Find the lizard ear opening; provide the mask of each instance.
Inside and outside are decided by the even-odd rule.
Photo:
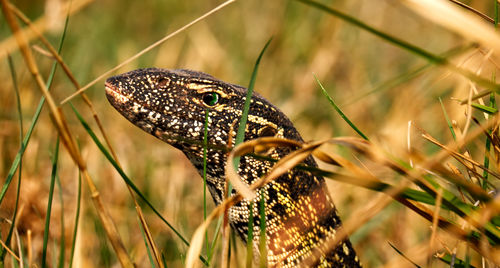
[[[157,83],[158,83],[158,86],[162,88],[165,87],[167,87],[168,86],[170,81],[168,80],[170,79],[164,78],[160,78]]]
[[[258,130],[258,133],[259,137],[272,137],[276,135],[277,131],[276,129],[271,126],[266,126]]]

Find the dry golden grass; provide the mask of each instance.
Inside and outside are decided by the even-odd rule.
[[[145,134],[124,119],[104,100],[103,79],[109,75],[142,67],[187,68],[207,72],[225,81],[247,86],[258,51],[272,35],[273,40],[260,65],[255,90],[270,100],[288,115],[306,140],[325,140],[338,136],[356,136],[356,132],[336,114],[314,79],[313,72],[343,111],[370,139],[368,147],[342,146],[327,144],[320,148],[329,155],[316,153],[319,158],[328,162],[319,166],[335,172],[334,180],[328,180],[331,193],[362,262],[368,267],[411,267],[411,263],[392,248],[391,244],[420,266],[447,267],[430,256],[453,252],[462,261],[468,255],[474,267],[481,267],[483,259],[490,265],[500,265],[498,249],[481,239],[468,244],[460,239],[470,230],[480,230],[489,219],[499,215],[499,197],[462,219],[449,211],[418,203],[413,210],[396,196],[407,186],[414,187],[430,169],[440,178],[456,178],[439,182],[450,190],[461,184],[466,193],[484,194],[477,186],[481,180],[486,136],[473,120],[477,119],[485,129],[493,129],[490,159],[490,189],[498,189],[498,144],[497,113],[488,116],[470,103],[489,105],[489,96],[478,98],[494,88],[497,80],[499,35],[490,22],[448,1],[335,1],[324,5],[342,11],[390,36],[403,40],[437,56],[457,47],[470,47],[448,58],[447,62],[428,65],[427,59],[320,10],[296,1],[236,1],[187,28],[182,28],[223,2],[219,1],[77,1],[50,0],[38,3],[28,0],[12,2],[57,49],[67,14],[69,23],[60,59],[55,58],[26,23],[14,18],[7,20],[6,1],[1,1],[4,11],[0,26],[0,153],[0,183],[3,187],[20,144],[16,95],[6,53],[11,55],[19,89],[25,134],[42,94],[53,97],[52,107],[45,106],[23,158],[20,191],[17,195],[17,173],[0,205],[0,241],[6,240],[18,195],[19,204],[11,251],[25,260],[24,265],[42,267],[43,235],[48,230],[47,267],[69,266],[79,182],[79,174],[83,174],[81,209],[73,267],[130,266],[132,262],[141,267],[162,266],[160,259],[164,258],[169,268],[201,263],[196,257],[186,260],[188,248],[160,218],[138,198],[138,210],[130,189],[82,127],[66,100],[80,87],[86,89],[87,101],[78,96],[70,101],[103,141],[93,116],[98,117],[123,170],[169,222],[189,241],[203,221],[202,181],[182,153]],[[45,226],[54,149],[58,133],[62,138],[58,166],[60,184],[56,184],[49,231]],[[55,60],[61,60],[67,65],[66,73],[58,69],[50,92],[41,92]],[[493,1],[473,0],[465,4],[494,19]],[[157,251],[149,257],[139,218],[142,212],[149,231]],[[232,250],[231,267],[244,265],[244,245],[237,240],[238,252]],[[12,20],[24,27],[21,39],[28,40],[28,47],[12,34]],[[395,186],[384,193],[365,189],[382,182]],[[440,97],[457,136],[456,143],[450,133],[439,99]],[[445,223],[438,215],[453,219],[459,228],[435,228]],[[219,245],[211,265],[218,266],[224,263]],[[2,264],[11,268],[18,262],[7,254]],[[207,225],[211,242],[216,224]],[[419,166],[415,169],[404,166],[399,160]],[[34,81],[29,70],[40,74]],[[420,211],[428,216],[427,220],[413,211]],[[215,208],[208,199],[208,213]],[[332,158],[344,168],[332,166]],[[471,42],[477,42],[482,46],[470,48]],[[59,263],[61,247],[66,254]],[[205,242],[197,240],[199,248]]]

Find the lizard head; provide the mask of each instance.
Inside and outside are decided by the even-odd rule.
[[[239,86],[223,82],[205,73],[183,70],[173,70],[149,68],[129,72],[109,78],[105,84],[107,97],[111,104],[124,116],[138,127],[188,154],[191,152],[196,154],[201,151],[200,146],[203,142],[205,128],[206,110],[209,114],[207,119],[208,145],[226,147],[230,135],[234,138],[241,116],[247,90]],[[293,128],[288,119],[276,108],[260,96],[253,94],[249,117],[246,129],[245,139],[283,134],[283,128]]]

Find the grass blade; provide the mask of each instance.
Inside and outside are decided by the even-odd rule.
[[[64,268],[65,252],[65,227],[64,220],[65,222],[64,211],[64,210],[63,190],[59,176],[56,176],[56,181],[58,188],[60,203],[61,204],[60,213],[61,230],[60,233],[61,233],[60,240],[58,244],[59,248],[59,254],[58,265],[56,265],[60,268]]]
[[[7,177],[0,193],[0,204],[2,203],[3,199],[8,188],[14,175],[20,164],[23,155],[31,137],[31,135],[37,123],[43,106],[45,102],[45,98],[46,97],[42,96],[36,109],[35,113],[32,118],[32,122],[24,138],[21,146],[17,153],[13,162],[9,170]],[[56,61],[52,66],[49,77],[47,80],[46,85],[47,90],[50,90],[53,80],[57,66]],[[61,37],[59,44],[58,51],[59,54],[62,50],[62,49],[66,35],[68,23],[68,17],[67,17]]]
[[[499,20],[499,4],[497,0],[495,0],[493,1],[494,9],[494,24],[496,28],[498,28]]]
[[[260,268],[264,268],[268,266],[267,263],[267,256],[266,235],[266,226],[265,205],[265,197],[264,192],[262,189],[260,192],[260,203],[259,201],[260,207],[260,239],[259,244],[260,258],[260,262],[259,266]]]
[[[459,260],[461,259],[456,259],[456,256],[453,256],[449,254],[445,254],[444,256],[440,258],[440,260],[447,264],[453,264],[452,267],[459,268],[463,268],[468,267],[475,268],[475,266],[474,266],[469,263],[465,261]]]
[[[208,128],[209,110],[207,109],[205,113],[204,131],[203,144],[203,211],[204,221],[206,220],[207,216],[207,196],[206,192],[207,186],[207,158],[208,136]],[[209,246],[208,235],[208,229],[205,233],[206,252],[207,256],[211,250]]]
[[[163,222],[178,236],[185,245],[189,247],[189,242],[170,224],[152,204],[142,193],[138,188],[126,174],[123,170],[113,158],[109,152],[97,137],[88,124],[74,107],[72,104],[71,106],[74,112],[80,122],[86,131],[100,150],[124,180],[139,197],[144,201]],[[200,254],[200,258],[204,264],[208,266],[208,262]]]
[[[371,89],[353,98],[342,104],[344,107],[351,104],[356,102],[363,98],[380,91],[384,91],[410,81],[421,75],[435,65],[427,63],[422,65],[403,73],[383,82]],[[441,57],[445,58],[449,58],[455,56],[462,55],[466,52],[470,51],[471,48],[476,48],[478,44],[469,44],[453,48],[439,55]]]
[[[494,114],[498,112],[498,108],[497,110],[496,108],[483,105],[476,103],[471,103],[471,106],[483,112],[490,114]]]
[[[255,202],[251,201],[249,207],[249,217],[247,235],[247,239],[246,248],[247,252],[246,259],[246,268],[252,268],[253,252],[253,222],[254,224],[253,207],[254,203]]]
[[[257,74],[261,59],[264,53],[272,40],[272,38],[270,38],[265,45],[261,51],[255,63],[250,82],[248,88],[242,113],[237,133],[235,140],[235,146],[243,142],[244,138],[245,131],[251,99],[253,92]],[[237,170],[239,163],[239,158],[235,158],[235,166]]]
[[[334,101],[329,95],[326,90],[318,79],[315,74],[314,77],[316,81],[320,87],[322,91],[322,92],[336,111],[346,123],[348,123],[350,127],[358,133],[363,139],[368,140],[369,140],[367,136],[358,129],[348,118],[337,105]]]
[[[456,141],[457,138],[454,130],[453,127],[452,123],[449,118],[443,103],[441,98],[439,96],[439,101],[441,105],[442,110],[446,121],[452,135],[454,140]]]
[[[243,109],[236,136],[234,145],[235,147],[244,141],[245,131],[249,110],[250,105],[257,74],[261,59],[264,53],[272,40],[271,37],[266,43],[259,55],[254,66],[247,92]],[[240,157],[238,156],[234,158],[233,165],[234,170],[238,170],[240,162]],[[232,186],[230,182],[228,182],[228,196],[230,196],[232,192]]]
[[[384,193],[393,186],[387,183],[381,181],[367,180],[366,178],[358,176],[352,176],[333,171],[329,171],[315,167],[300,165],[296,165],[295,169],[307,171],[315,175],[324,177],[324,178],[359,186],[374,191]],[[447,198],[448,196],[447,202],[442,204],[442,208],[453,211],[458,214],[465,214],[469,215],[474,211],[478,209],[478,207],[461,201],[461,199],[456,197],[450,192],[443,190]],[[404,199],[415,201],[429,205],[435,205],[435,196],[434,196],[428,192],[409,188],[405,188],[401,190],[400,196]],[[253,154],[248,154],[257,159],[269,161],[274,163],[278,160]],[[500,216],[496,216],[491,219],[492,224],[496,225],[500,224]],[[411,166],[400,161],[406,168],[411,168]]]
[[[47,254],[47,246],[50,227],[50,222],[52,206],[54,187],[57,174],[58,161],[59,147],[60,141],[57,137],[56,146],[54,150],[54,154],[52,160],[52,166],[51,179],[49,193],[47,208],[45,225],[44,230],[43,243],[42,256],[42,260],[41,262],[42,268],[47,266],[46,260]]]
[[[375,35],[406,50],[411,52],[428,60],[435,63],[440,64],[444,63],[446,60],[443,58],[433,54],[407,42],[403,40],[394,37],[372,27],[368,25],[360,20],[329,7],[323,4],[310,0],[295,0],[330,14],[343,20],[351,24]]]
[[[488,130],[489,135],[486,139],[485,146],[485,155],[483,164],[485,168],[483,172],[483,180],[482,187],[485,191],[487,189],[489,173],[485,170],[489,168],[490,157],[491,141],[490,137],[491,137],[493,131],[490,127]],[[493,93],[491,94],[490,95],[490,107],[492,108],[496,108],[496,103],[495,94]]]
[[[209,253],[207,253],[208,263],[210,263],[213,256],[214,250],[218,241],[219,235],[221,229],[223,218],[224,217],[219,217],[215,229],[216,231],[213,237]]]
[[[81,172],[79,172],[78,177],[78,187],[77,200],[75,216],[73,231],[73,236],[70,256],[69,257],[69,268],[72,268],[74,255],[76,247],[76,242],[79,223],[79,218],[80,214],[81,204],[82,181]]]
[[[138,218],[140,228],[142,237],[143,237],[144,244],[145,244],[148,257],[150,263],[150,267],[156,268],[156,265],[152,255],[151,250],[149,245],[147,235],[146,237],[145,231],[142,224],[140,223],[142,219]]]
[[[436,55],[410,43],[387,34],[370,26],[363,22],[353,17],[320,3],[310,0],[295,0],[339,18],[351,24],[375,35],[383,39],[384,40],[427,60],[434,64],[445,66],[477,83],[477,84],[498,92],[500,92],[500,85],[478,76],[471,72],[457,67],[449,62],[446,58]],[[480,94],[475,97],[480,96]]]
[[[249,109],[258,70],[260,63],[264,53],[272,40],[271,37],[266,43],[259,55],[254,66],[247,92],[244,105],[235,140],[235,146],[243,142],[245,134],[245,129],[248,117]],[[235,157],[233,160],[233,166],[234,170],[238,170],[240,162],[240,157]],[[232,192],[232,185],[228,180],[228,196],[230,196]]]
[[[16,101],[17,109],[19,120],[20,146],[22,147],[23,135],[24,132],[23,127],[23,119],[21,105],[21,101],[19,93],[19,90],[17,82],[17,77],[13,63],[10,55],[7,56],[8,60],[9,68],[11,73],[12,81],[16,97]],[[18,183],[16,193],[16,198],[14,208],[14,212],[11,221],[11,225],[4,243],[9,246],[13,233],[14,229],[18,211],[20,193],[22,178],[22,158],[19,161]],[[5,252],[2,246],[0,249],[0,264],[2,264],[5,256],[6,250]]]
[[[420,268],[420,266],[407,257],[404,253],[394,246],[392,243],[388,242],[391,247],[392,248],[400,255],[407,260],[416,267],[419,268]]]
[[[29,142],[34,129],[37,123],[43,106],[45,102],[45,97],[42,96],[36,109],[35,113],[32,118],[32,122],[23,140],[22,145],[18,151],[12,164],[9,170],[7,177],[0,193],[0,204],[1,204],[11,182],[13,177],[19,166],[22,157]],[[50,89],[55,73],[57,65],[55,62],[52,67],[51,72],[46,84],[48,89]],[[60,51],[62,48],[63,41],[64,39],[64,34],[60,44]]]

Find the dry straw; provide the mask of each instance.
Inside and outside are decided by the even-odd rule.
[[[27,27],[21,30],[20,29],[20,33],[28,42],[38,37],[37,32],[42,33],[48,30],[48,22],[49,20],[46,15],[45,15],[40,18],[34,22],[32,27]],[[70,16],[75,13],[79,11],[94,1],[95,0],[81,0],[79,1],[68,1],[63,4],[62,8],[60,8],[58,13],[55,17],[59,18],[63,21],[66,16]],[[0,43],[0,60],[4,59],[7,55],[19,49],[19,47],[15,37],[11,36]],[[36,32],[32,30],[34,27],[38,31]]]
[[[472,41],[476,41],[485,46],[493,49],[498,56],[500,49],[500,37],[493,26],[494,25],[488,23],[474,15],[454,5],[448,1],[442,0],[405,0],[403,3],[420,15],[446,28],[459,34],[465,38]]]
[[[393,200],[400,202],[433,224],[435,231],[437,226],[464,241],[468,241],[470,246],[495,263],[500,261],[494,254],[495,250],[490,247],[480,246],[481,241],[468,239],[468,234],[457,225],[439,216],[438,210],[430,210],[418,203],[405,199],[401,195],[411,183],[417,183],[424,186],[441,198],[441,192],[421,177],[430,169],[440,174],[446,170],[439,164],[450,156],[461,158],[457,152],[460,148],[483,133],[484,129],[490,127],[497,120],[490,120],[484,125],[479,127],[457,142],[442,147],[444,150],[418,164],[418,169],[408,170],[392,160],[378,148],[367,141],[358,138],[342,137],[306,144],[299,144],[295,141],[269,137],[248,141],[239,145],[229,154],[227,163],[232,163],[234,157],[252,153],[265,151],[270,148],[278,146],[297,147],[301,148],[278,161],[268,174],[250,186],[239,184],[239,192],[227,199],[212,212],[203,224],[198,227],[193,236],[186,260],[186,267],[196,267],[200,264],[196,260],[201,251],[205,232],[211,221],[221,215],[234,204],[245,198],[254,198],[255,190],[272,181],[297,165],[307,157],[312,154],[322,161],[332,165],[338,165],[349,171],[353,177],[340,175],[337,179],[358,185],[363,185],[369,188],[374,187],[382,182],[368,172],[358,167],[342,157],[317,150],[322,144],[329,143],[346,146],[367,157],[380,165],[388,167],[404,176],[407,180],[388,188],[384,191],[385,195],[381,196],[374,201],[366,209],[356,212],[353,217],[344,222],[343,228],[338,230],[335,237],[325,240],[312,255],[304,261],[304,265],[315,263],[320,258],[321,252],[328,252],[344,239],[383,210]],[[463,218],[471,225],[481,230],[490,217],[480,218],[481,214],[493,215],[499,211],[500,198],[495,198],[489,204],[471,215]],[[228,164],[226,168],[226,175],[232,183],[241,180],[233,169],[232,165]],[[457,183],[469,191],[481,193],[477,186],[465,181],[457,181]],[[433,238],[424,246],[425,256],[431,254],[436,245]]]

